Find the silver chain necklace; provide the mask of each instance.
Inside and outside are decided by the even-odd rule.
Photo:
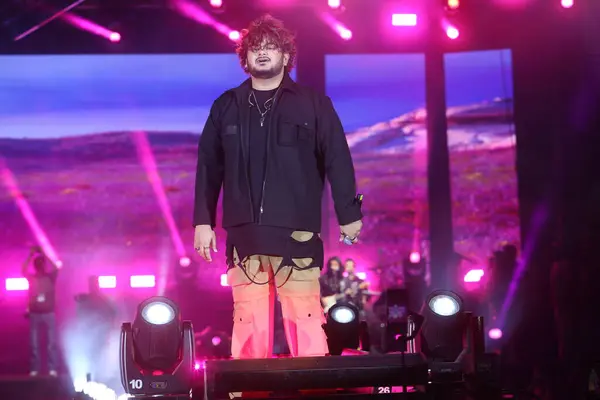
[[[260,126],[263,128],[266,115],[272,107],[275,98],[279,90],[279,87],[274,95],[265,102],[263,106],[264,108],[264,113],[261,109],[259,105],[254,90],[251,91],[248,99],[250,106],[256,106],[258,111],[260,115]]]

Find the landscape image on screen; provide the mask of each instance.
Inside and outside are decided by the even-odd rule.
[[[345,129],[356,171],[358,192],[364,194],[363,208],[364,222],[359,246],[349,247],[338,242],[339,229],[331,201],[329,226],[333,236],[329,250],[330,255],[356,259],[357,267],[378,287],[402,284],[402,259],[414,251],[426,252],[428,240],[428,216],[426,159],[427,149],[425,118],[425,67],[423,54],[396,54],[384,55],[354,54],[350,55],[327,55],[326,60],[326,92],[331,97]]]
[[[0,251],[16,271],[36,237],[17,200],[22,197],[66,268],[77,264],[97,273],[110,274],[127,267],[128,272],[153,274],[158,272],[159,264],[178,259],[178,242],[182,243],[186,253],[193,253],[192,205],[197,143],[213,101],[226,90],[240,84],[246,77],[239,65],[236,55],[209,55],[29,56],[4,56],[0,60],[0,157],[3,174],[0,193]],[[165,214],[172,214],[175,231],[165,218]],[[219,238],[224,240],[224,233],[219,231]]]
[[[510,244],[520,248],[520,226],[519,222],[516,165],[516,137],[513,122],[513,90],[511,54],[510,50],[492,50],[462,53],[451,53],[445,55],[448,131],[448,142],[450,153],[453,227],[456,252],[462,257],[462,269],[486,267],[488,258],[505,244]]]
[[[77,306],[73,296],[88,291],[88,276],[93,275],[116,276],[117,288],[102,290],[113,302],[119,314],[115,321],[131,321],[141,299],[163,293],[178,301],[174,272],[182,255],[187,255],[195,266],[202,264],[193,250],[192,208],[198,141],[213,102],[220,94],[247,79],[235,54],[203,55],[88,55],[0,56],[0,230],[1,278],[18,278],[31,245],[40,244],[45,249],[52,248],[63,266],[57,282],[57,308],[64,359],[72,374],[90,372],[92,357],[84,351],[99,321],[73,320]],[[180,303],[182,318],[195,320],[199,329],[220,321],[223,330],[232,322],[222,316],[231,314],[230,291],[220,286],[219,278],[224,271],[224,250],[215,255],[214,266],[203,265],[196,277],[204,289],[225,296],[212,307],[199,307],[195,301]],[[6,292],[10,315],[1,329],[7,339],[0,346],[0,366],[11,371],[27,368],[28,319],[23,318],[28,292]],[[105,383],[117,379],[112,388],[119,388],[118,377],[118,329],[117,325],[111,346],[105,351],[106,361],[96,360]],[[152,275],[156,277],[156,287],[131,289],[130,275]],[[219,248],[224,249],[224,232],[218,228]],[[22,355],[12,349],[22,349]]]

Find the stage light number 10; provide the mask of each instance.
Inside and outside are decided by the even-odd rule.
[[[129,383],[132,389],[142,389],[143,385],[143,383],[141,379],[133,379],[135,380],[131,380]]]

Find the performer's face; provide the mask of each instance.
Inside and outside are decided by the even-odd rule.
[[[347,261],[345,264],[345,269],[349,274],[353,274],[355,269],[355,266],[353,261]]]
[[[335,272],[339,271],[340,269],[340,265],[337,261],[333,260],[330,263],[330,269]]]
[[[265,39],[262,43],[260,47],[252,48],[248,50],[247,59],[247,69],[251,76],[261,79],[269,79],[280,75],[283,71],[289,60],[289,54],[282,53],[280,49],[274,44]]]
[[[34,268],[37,273],[41,273],[45,272],[45,261],[44,257],[40,256],[38,256],[34,259],[33,264]]]

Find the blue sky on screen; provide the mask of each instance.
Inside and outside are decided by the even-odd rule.
[[[423,54],[392,54],[370,55],[352,54],[354,55],[328,55],[326,59],[326,86],[347,131],[353,130],[386,121],[425,106],[425,60]],[[500,97],[512,97],[512,72],[510,50],[494,50],[488,51],[446,54],[447,106],[467,105]]]
[[[102,132],[139,130],[200,132],[203,126],[212,102],[224,91],[239,84],[246,78],[235,54],[203,55],[142,55],[6,56],[0,57],[0,137],[57,137]]]
[[[200,132],[212,103],[223,91],[238,85],[246,76],[241,69],[235,54],[199,54],[195,55],[58,55],[36,56],[0,56],[0,136],[18,138],[26,137],[47,138],[105,132],[134,130]],[[326,90],[332,98],[347,131],[389,120],[425,106],[425,62],[423,54],[392,54],[380,55],[354,54],[350,55],[327,55],[326,60]],[[453,53],[446,56],[447,97],[449,106],[470,104],[499,97],[512,97],[512,75],[510,50],[495,50],[467,53]]]
[[[510,50],[490,50],[473,52],[450,53],[445,56],[447,103],[448,107],[471,104],[491,100],[496,97],[513,98],[513,82],[512,59]]]

